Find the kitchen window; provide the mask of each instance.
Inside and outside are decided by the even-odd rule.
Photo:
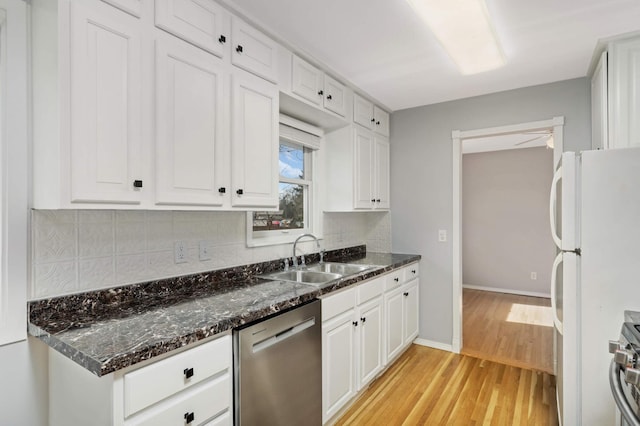
[[[318,218],[319,214],[315,191],[315,186],[317,175],[314,165],[320,143],[319,130],[295,120],[281,115],[279,153],[279,205],[277,210],[269,211],[257,211],[249,212],[247,219],[247,246],[254,246],[282,244],[293,242],[297,236],[307,233],[319,233]]]

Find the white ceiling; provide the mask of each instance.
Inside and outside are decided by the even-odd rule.
[[[395,110],[585,76],[598,39],[640,30],[640,0],[485,0],[507,59],[507,65],[499,69],[471,76],[463,76],[405,0],[223,0],[231,7],[287,43],[328,67],[340,77],[360,88],[388,108]]]

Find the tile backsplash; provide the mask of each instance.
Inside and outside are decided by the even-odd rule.
[[[212,212],[93,210],[33,210],[32,215],[32,275],[29,295],[31,300],[146,281],[287,257],[291,255],[291,244],[250,248],[246,246],[246,212]],[[381,212],[353,213],[324,213],[322,248],[333,249],[365,244],[369,252],[389,252],[391,248],[390,214]],[[174,245],[175,241],[185,241],[187,249],[187,262],[176,264],[174,260]],[[199,245],[202,240],[207,244],[211,260],[199,261]],[[317,251],[313,242],[299,243],[300,251],[309,253]]]

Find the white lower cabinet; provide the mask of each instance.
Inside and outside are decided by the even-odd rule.
[[[371,381],[383,369],[383,310],[382,295],[370,301],[358,306],[358,347],[359,351],[358,356],[359,360],[358,364],[359,370],[357,375],[358,383],[358,389],[360,389]]]
[[[409,276],[411,270],[415,271],[417,275],[417,263],[416,266],[407,267],[398,274],[399,276],[393,274],[387,276],[387,291],[385,295],[386,331],[386,361],[392,360],[398,356],[418,335],[419,320],[418,311],[418,306],[419,300],[418,295],[419,289],[417,276],[414,278]]]
[[[214,340],[154,362],[148,362],[142,367],[135,366],[101,377],[97,377],[65,356],[50,349],[49,373],[50,390],[49,394],[50,414],[49,422],[50,426],[77,424],[89,424],[98,426],[123,425],[175,426],[194,425],[232,425],[232,346],[231,335],[227,334]]]

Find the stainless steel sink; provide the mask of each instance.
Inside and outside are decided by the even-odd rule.
[[[314,270],[291,270],[289,271],[284,271],[266,275],[262,275],[261,278],[273,280],[278,280],[296,282],[314,285],[320,285],[343,277],[340,274],[328,272],[322,272]]]
[[[339,274],[343,276],[360,273],[366,270],[374,268],[374,266],[368,265],[355,264],[337,263],[328,262],[326,263],[320,263],[312,265],[307,268],[308,271],[318,271],[322,272],[329,273]]]

